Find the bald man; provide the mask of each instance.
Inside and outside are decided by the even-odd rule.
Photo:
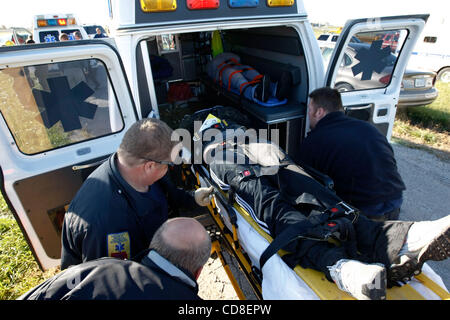
[[[76,265],[65,270],[22,295],[18,300],[165,300],[199,300],[197,280],[204,265],[210,256],[211,248],[210,238],[204,227],[196,220],[192,218],[175,218],[166,221],[156,232],[150,245],[149,251],[139,263],[134,261],[111,258],[103,258]]]

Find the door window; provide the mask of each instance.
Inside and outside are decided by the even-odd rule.
[[[16,34],[19,44],[25,44],[31,34],[31,33],[24,29],[17,29],[16,32]]]
[[[39,39],[40,43],[58,42],[59,40],[59,31],[57,30],[49,30],[47,31],[43,31],[39,32]]]
[[[75,36],[74,33],[76,32],[80,32],[80,30],[78,29],[65,29],[67,30],[63,30],[60,32],[66,33],[68,36],[70,41],[71,40],[75,40]]]
[[[338,70],[334,84],[334,87],[340,91],[349,91],[380,88],[388,87],[391,77],[401,49],[406,39],[407,30],[389,30],[384,31],[363,32],[355,34],[346,48],[339,64],[340,68]]]
[[[35,154],[114,133],[122,130],[124,123],[104,65],[100,60],[94,59],[73,61],[12,68],[0,70],[0,111],[20,151],[25,154]]]

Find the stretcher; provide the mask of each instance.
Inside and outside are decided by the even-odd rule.
[[[254,98],[253,102],[263,107],[276,107],[284,105],[287,103],[288,99],[279,100],[276,98],[272,96],[265,102],[255,99]],[[239,91],[233,88],[230,88],[229,92],[228,90],[228,95],[229,93],[233,93],[236,95],[240,96],[241,94]]]
[[[241,200],[229,200],[227,192],[227,186],[219,180],[203,165],[191,165],[189,174],[195,174],[197,187],[214,187],[214,196],[208,208],[211,216],[220,232],[221,241],[213,241],[213,251],[217,252],[224,266],[225,270],[239,298],[244,299],[245,297],[234,276],[229,269],[221,254],[221,250],[226,249],[237,259],[240,267],[258,298],[268,300],[353,300],[352,296],[340,290],[335,284],[328,281],[323,273],[315,270],[302,268],[298,264],[293,270],[280,258],[286,253],[281,250],[264,264],[263,269],[259,271],[259,261],[262,254],[273,240],[269,233],[256,222],[252,214],[252,208]],[[387,290],[387,300],[448,300],[450,296],[442,280],[428,265],[424,264],[421,274],[416,276],[406,284],[400,287],[393,287]]]

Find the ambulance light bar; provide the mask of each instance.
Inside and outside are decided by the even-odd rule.
[[[175,0],[140,0],[141,5],[141,9],[145,12],[156,12],[175,11],[177,8],[177,1]]]
[[[55,18],[51,19],[38,19],[37,22],[37,26],[40,27],[55,26],[59,26],[76,25],[76,19],[74,18]]]
[[[177,8],[177,0],[140,0],[141,8],[143,12],[160,12],[175,11]],[[220,0],[186,0],[187,8],[191,10],[215,9],[219,8],[220,4]],[[228,0],[228,4],[230,8],[258,7],[259,3],[259,0]],[[270,7],[293,6],[295,0],[267,0],[267,6]]]
[[[220,3],[220,1],[218,0],[187,0],[187,5],[188,9],[194,10],[209,9],[216,9],[219,7]]]
[[[252,7],[257,7],[259,3],[259,0],[229,0],[229,5],[231,8],[235,8]]]
[[[290,6],[292,6],[294,4],[294,0],[267,0],[267,5],[270,7]]]

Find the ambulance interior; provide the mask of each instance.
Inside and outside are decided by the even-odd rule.
[[[143,116],[147,116],[151,111],[150,91],[145,80],[148,75],[145,68],[144,56],[148,51],[148,58],[151,62],[152,75],[160,117],[173,128],[178,128],[184,116],[199,110],[213,107],[218,105],[236,108],[236,113],[247,115],[253,129],[267,129],[270,137],[270,129],[278,129],[280,145],[294,160],[299,151],[299,146],[305,130],[306,103],[308,92],[308,80],[306,63],[301,41],[297,32],[292,28],[282,26],[220,31],[223,52],[233,52],[241,58],[241,64],[252,66],[261,74],[268,74],[272,82],[278,80],[282,72],[288,72],[292,80],[292,87],[286,103],[278,106],[267,107],[260,105],[222,87],[207,75],[207,64],[212,58],[212,31],[205,32],[157,35],[143,41],[137,47],[137,65],[139,98]],[[143,46],[148,48],[142,51]]]

